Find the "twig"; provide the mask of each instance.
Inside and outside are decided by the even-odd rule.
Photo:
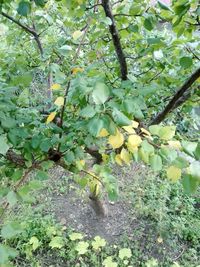
[[[34,24],[33,23],[33,28],[30,28],[30,27],[23,24],[19,21],[15,19],[9,15],[5,13],[2,11],[0,14],[3,16],[16,24],[24,30],[33,36],[36,42],[42,58],[43,56],[43,50],[42,45],[40,41],[39,36],[36,31],[35,28]]]
[[[104,186],[103,182],[95,175],[92,173],[85,170],[82,170],[80,171],[88,175],[89,175],[95,179],[103,185],[101,186]]]

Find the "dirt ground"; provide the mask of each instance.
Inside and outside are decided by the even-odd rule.
[[[124,191],[124,187],[128,186],[128,178],[133,176],[137,173],[142,171],[136,163],[127,169],[126,170],[126,176],[123,175],[123,170],[115,166],[114,171],[115,176],[118,178],[120,194],[120,198],[115,202],[110,202],[106,196],[106,193],[103,201],[107,215],[103,218],[97,216],[91,206],[87,191],[80,192],[73,180],[69,178],[70,174],[64,171],[62,168],[58,167],[51,170],[49,180],[52,181],[50,185],[49,196],[47,199],[48,203],[46,206],[46,213],[54,213],[56,220],[66,227],[69,227],[79,232],[83,232],[88,238],[98,235],[106,239],[107,241],[114,242],[120,239],[120,237],[127,236],[130,238],[134,228],[138,223],[137,219],[134,215],[131,203],[126,196]]]

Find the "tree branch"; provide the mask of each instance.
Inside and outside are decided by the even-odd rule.
[[[200,68],[196,70],[189,78],[181,87],[175,94],[164,109],[164,110],[157,114],[155,118],[150,122],[150,125],[157,124],[158,124],[163,121],[168,114],[169,113],[173,111],[176,107],[177,102],[185,95],[185,93],[191,86],[200,76]]]
[[[110,19],[112,23],[113,24],[109,25],[109,28],[112,38],[115,49],[118,59],[120,65],[120,69],[121,75],[122,80],[127,80],[127,73],[128,73],[126,60],[122,47],[120,40],[119,32],[118,32],[114,18],[111,8],[109,0],[102,0],[102,6],[103,6],[106,17],[110,18]]]
[[[42,57],[43,55],[43,50],[42,45],[40,41],[39,36],[36,31],[35,28],[31,28],[23,24],[19,21],[7,14],[2,11],[0,14],[14,23],[30,34],[33,36],[36,42],[41,55]]]

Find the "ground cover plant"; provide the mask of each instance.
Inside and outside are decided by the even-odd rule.
[[[13,217],[8,215],[18,209],[23,211],[24,204],[35,206],[35,198],[40,202],[45,191],[41,190],[52,168],[62,167],[73,175],[72,179],[80,190],[86,192],[88,200],[99,222],[110,214],[105,204],[107,196],[111,204],[119,199],[124,188],[133,210],[141,220],[150,220],[151,229],[156,228],[160,235],[155,241],[163,244],[164,234],[173,229],[175,237],[190,242],[191,254],[182,263],[197,266],[198,260],[196,255],[199,238],[198,233],[198,211],[199,205],[198,192],[200,164],[199,119],[199,25],[200,7],[198,2],[193,0],[184,0],[172,1],[169,6],[159,0],[156,4],[146,1],[87,1],[81,0],[65,1],[13,1],[5,0],[0,2],[0,33],[1,37],[0,54],[0,183],[0,213],[1,227],[0,264],[7,266],[16,263],[19,254],[26,258],[39,248],[58,248],[61,257],[78,266],[119,266],[135,264],[139,266],[157,266],[161,258],[161,266],[177,265],[176,258],[165,261],[163,257],[152,255],[152,259],[139,247],[139,254],[141,258],[131,255],[137,248],[136,240],[129,241],[129,245],[112,256],[101,254],[97,258],[93,258],[92,248],[101,251],[98,246],[104,247],[106,240],[98,237],[92,241],[83,240],[82,233],[75,233],[75,239],[80,240],[78,245],[73,243],[73,234],[62,236],[63,230],[57,230],[48,236],[40,223],[31,214],[27,221],[19,215]],[[116,164],[123,170],[133,166],[131,173],[127,175],[129,190],[122,176],[115,175]],[[138,165],[140,170],[147,168],[147,179],[138,179],[132,162]],[[75,262],[77,255],[86,255],[87,251],[89,255]],[[38,236],[31,230],[42,232]],[[43,264],[36,260],[32,265]],[[142,232],[147,230],[138,229],[138,233]]]

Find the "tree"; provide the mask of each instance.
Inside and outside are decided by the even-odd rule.
[[[166,126],[164,120],[183,106],[196,105],[199,100],[199,91],[198,80],[200,76],[198,46],[198,32],[200,7],[195,0],[173,1],[171,7],[159,2],[154,7],[147,1],[113,1],[109,0],[95,1],[74,0],[70,1],[35,1],[3,1],[1,5],[1,15],[0,34],[4,37],[0,48],[2,73],[0,77],[0,116],[1,124],[0,129],[1,177],[5,182],[1,194],[3,203],[1,218],[7,209],[20,201],[25,201],[32,190],[38,187],[38,180],[47,179],[47,171],[53,163],[60,165],[74,173],[79,184],[83,187],[90,186],[90,198],[97,213],[104,214],[101,198],[101,186],[105,187],[111,200],[116,200],[118,193],[117,182],[108,166],[111,161],[120,165],[129,164],[133,160],[142,161],[151,166],[154,171],[164,171],[169,179],[176,181],[182,177],[184,189],[189,193],[194,192],[199,184],[199,175],[200,143],[186,140],[179,134],[175,134],[176,127],[172,124]],[[37,70],[43,77],[41,99],[30,92],[30,84]],[[88,170],[85,158],[88,153],[96,160],[92,170]],[[34,181],[29,181],[28,176],[35,169],[36,175]],[[181,150],[190,156],[189,160]],[[190,102],[191,97],[197,101]]]

